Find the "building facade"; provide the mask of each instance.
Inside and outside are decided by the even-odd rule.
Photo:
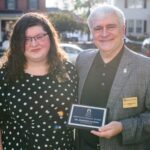
[[[11,29],[13,25],[13,24],[19,16],[20,17],[23,13],[32,12],[30,11],[35,12],[36,11],[40,12],[44,12],[46,11],[45,0],[0,0],[0,42],[2,42],[4,33]]]
[[[127,29],[126,27],[126,35],[128,36],[132,36],[137,38],[146,37],[150,37],[150,0],[113,0],[113,5],[114,5],[120,8],[125,13]]]

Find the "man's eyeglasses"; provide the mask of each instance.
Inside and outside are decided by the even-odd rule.
[[[94,31],[96,32],[100,32],[100,33],[104,31],[104,30],[110,32],[115,30],[119,27],[118,26],[114,24],[110,24],[103,27],[104,26],[98,26],[93,28]]]
[[[33,40],[39,43],[44,41],[45,40],[45,36],[49,35],[47,34],[49,33],[42,33],[44,34],[39,34],[33,37],[25,37],[25,44],[27,45],[31,45],[31,44]]]

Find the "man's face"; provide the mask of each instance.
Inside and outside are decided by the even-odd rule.
[[[113,53],[113,52],[117,51],[122,48],[123,43],[123,39],[125,32],[125,27],[120,25],[118,18],[115,14],[108,14],[101,18],[97,19],[95,19],[93,25],[91,29],[91,32],[93,37],[93,41],[98,49],[103,53]]]

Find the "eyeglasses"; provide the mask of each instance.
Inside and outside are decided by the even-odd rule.
[[[118,26],[114,24],[110,24],[103,27],[104,26],[97,26],[92,29],[96,32],[100,32],[101,34],[104,30],[110,32],[111,32],[118,28]]]
[[[31,44],[33,40],[39,43],[43,42],[45,40],[45,36],[49,35],[47,34],[49,33],[42,33],[44,34],[39,34],[33,37],[25,37],[25,44],[27,45],[31,45]]]

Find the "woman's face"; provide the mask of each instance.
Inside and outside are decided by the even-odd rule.
[[[42,27],[43,26],[38,25],[37,26],[33,26],[28,28],[25,33],[25,50],[24,54],[26,58],[28,64],[28,62],[38,62],[47,61],[48,57],[48,55],[50,48],[50,40],[48,34]]]

